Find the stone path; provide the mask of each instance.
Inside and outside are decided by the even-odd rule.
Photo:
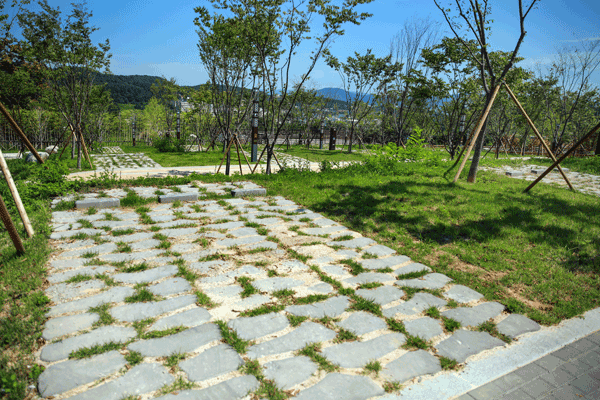
[[[508,347],[501,338],[518,338],[541,328],[527,317],[507,313],[500,304],[483,300],[481,295],[378,243],[281,197],[233,198],[228,194],[232,188],[257,188],[252,182],[239,182],[237,186],[197,183],[161,189],[161,193],[193,193],[210,198],[192,202],[152,203],[139,208],[85,209],[53,212],[51,240],[57,251],[50,257],[47,294],[53,300],[42,336],[47,342],[38,357],[46,367],[37,384],[42,397],[85,399],[159,398],[164,399],[240,399],[271,384],[301,399],[349,399],[402,398],[391,392],[424,379],[452,373],[446,370],[454,361],[461,365],[484,353]],[[159,196],[155,188],[135,188],[83,195],[88,198],[105,196],[128,201]],[[477,325],[492,320],[500,335],[477,331]]]
[[[494,172],[511,177],[529,181],[533,181],[548,168],[543,166],[531,165],[526,165],[516,168],[511,166],[493,167],[481,167],[479,169]],[[575,189],[584,193],[600,196],[600,176],[583,173],[573,172],[566,168],[562,168]],[[564,179],[556,168],[543,178],[542,182],[557,185],[565,188],[569,188]]]
[[[99,154],[93,155],[93,161],[97,171],[116,170],[122,170],[144,168],[160,168],[161,166],[143,153],[121,154],[113,153],[115,154]]]

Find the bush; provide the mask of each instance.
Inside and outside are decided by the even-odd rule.
[[[165,138],[160,138],[154,141],[154,147],[160,152],[184,152],[186,149],[185,140],[181,139],[178,140],[170,137],[163,137]]]

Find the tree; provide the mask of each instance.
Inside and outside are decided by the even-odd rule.
[[[166,137],[170,137],[177,113],[179,101],[179,92],[181,92],[181,88],[177,84],[175,78],[167,79],[163,76],[162,78],[156,80],[150,89],[155,99],[159,102],[162,107],[164,114],[164,118],[163,120],[166,126]]]
[[[350,139],[348,148],[348,152],[352,152],[352,146],[355,127],[360,124],[361,120],[373,109],[374,102],[368,97],[372,95],[377,96],[386,85],[393,80],[396,74],[400,70],[401,65],[397,63],[391,63],[391,55],[381,58],[376,57],[371,53],[371,49],[368,49],[365,55],[361,55],[355,51],[355,57],[348,56],[346,63],[341,63],[334,57],[329,57],[328,61],[328,65],[336,70],[340,75],[345,93],[348,110],[350,131]],[[350,92],[350,88],[354,91],[354,95]]]
[[[85,9],[85,4],[73,4],[72,12],[63,24],[60,11],[49,6],[46,0],[42,0],[38,3],[41,8],[39,12],[26,11],[19,16],[19,22],[23,30],[23,36],[26,40],[25,46],[27,57],[34,62],[44,66],[44,78],[54,103],[80,144],[83,139],[85,117],[90,104],[97,72],[108,71],[111,56],[108,52],[110,48],[108,40],[95,46],[91,41],[91,34],[99,28],[88,26],[92,14]],[[81,149],[78,145],[78,168],[81,168]]]
[[[441,0],[433,0],[438,9],[442,12],[447,23],[456,37],[468,52],[472,60],[478,68],[482,86],[486,94],[486,108],[492,100],[492,94],[497,85],[501,84],[515,62],[522,43],[526,35],[525,26],[525,21],[530,12],[539,0],[529,0],[524,8],[522,0],[518,0],[519,26],[520,33],[514,48],[507,59],[497,65],[493,64],[490,55],[489,33],[491,29],[490,24],[491,5],[489,0],[449,0],[456,8],[457,15],[452,16],[453,10],[441,6]],[[475,144],[475,149],[468,177],[468,182],[475,182],[480,158],[485,138],[487,123],[486,119],[484,126]],[[477,51],[473,51],[468,44],[468,40],[458,33],[462,28],[462,23],[466,24],[466,31],[473,37],[477,44]]]
[[[343,34],[342,26],[347,23],[357,24],[371,15],[366,13],[357,13],[354,9],[359,5],[373,0],[344,0],[341,5],[333,5],[331,0],[307,0],[302,2],[279,0],[210,0],[220,13],[225,12],[232,16],[228,21],[230,29],[223,29],[217,25],[218,30],[212,29],[213,35],[232,44],[241,42],[237,50],[228,45],[224,48],[236,56],[231,59],[240,60],[242,67],[247,60],[250,71],[254,88],[258,87],[263,114],[262,124],[268,136],[266,173],[270,173],[274,146],[291,113],[299,93],[319,59],[328,52],[329,45],[334,38]],[[308,67],[298,80],[293,83],[290,68],[300,47],[311,39],[313,43],[313,50],[308,60]],[[322,25],[316,34],[311,33],[317,17],[321,17]],[[202,6],[195,10],[203,15],[203,21],[207,20],[210,13]],[[231,38],[233,28],[238,33],[237,39]]]

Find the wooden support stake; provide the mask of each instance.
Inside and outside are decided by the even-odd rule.
[[[539,132],[521,104],[508,85],[504,81],[504,85],[510,96],[517,106],[520,111],[523,115],[530,126],[548,153],[553,162],[557,162],[556,158],[544,140],[542,136]],[[574,188],[564,172],[560,166],[561,165],[556,165],[559,171],[568,185],[571,190],[574,190]]]
[[[252,173],[253,175],[255,171],[261,160],[263,155],[264,155],[265,150],[267,149],[268,145],[265,145],[262,152],[261,153],[260,157],[258,159],[257,163],[255,165],[254,170],[253,168]]]
[[[9,214],[6,206],[1,195],[0,196],[0,216],[8,232],[10,237],[14,244],[17,252],[17,255],[21,255],[25,253],[22,241],[21,240]]]
[[[235,145],[236,145],[236,149],[238,157],[238,161],[240,170],[240,175],[243,175],[241,163],[241,158],[239,150],[239,147],[242,146],[237,144],[239,144],[239,140],[237,139],[237,135],[234,135],[234,139],[236,140]],[[243,153],[243,150],[242,151]]]
[[[588,139],[600,129],[600,122],[587,134],[581,139],[564,154],[552,165],[533,182],[523,191],[526,193],[532,188],[540,181],[554,168],[561,162],[566,158],[576,149],[580,146]]]
[[[33,228],[26,212],[19,194],[11,175],[6,162],[0,149],[0,167],[4,175],[21,218],[26,231],[29,237],[33,237],[34,233]]]
[[[244,152],[243,147],[242,148],[242,154],[243,154],[247,164],[249,167],[250,170],[252,168],[249,161],[248,160],[248,159]],[[238,142],[241,148],[241,146],[242,146],[238,138]]]
[[[501,85],[501,83],[495,87],[493,92],[492,97],[485,110],[473,134],[472,140],[465,155],[464,159],[463,159],[455,177],[453,183],[457,182],[461,173],[472,150],[481,131],[489,113],[494,102]]]
[[[30,150],[33,155],[35,156],[39,163],[43,164],[44,162],[39,154],[22,131],[16,122],[12,117],[8,111],[0,101],[0,111],[5,117],[13,128],[21,138],[26,147]]]

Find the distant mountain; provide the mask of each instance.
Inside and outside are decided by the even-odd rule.
[[[347,100],[346,95],[346,91],[342,89],[336,88],[324,88],[317,91],[318,94],[322,95],[327,98],[344,102]],[[373,100],[373,96],[369,94],[366,94],[363,100],[369,103]],[[347,92],[350,96],[351,100],[355,100],[358,95],[354,92]]]

